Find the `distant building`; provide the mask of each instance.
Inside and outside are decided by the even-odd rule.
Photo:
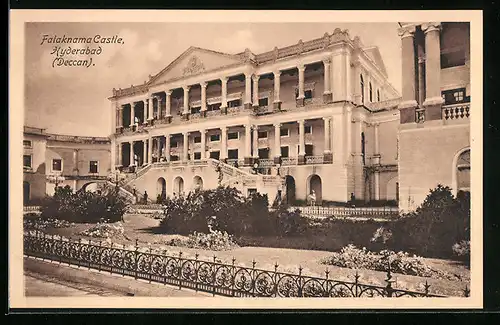
[[[400,126],[398,134],[399,192],[399,207],[404,210],[413,210],[424,200],[430,189],[439,184],[451,187],[456,195],[458,190],[470,191],[470,117],[471,113],[470,88],[470,23],[448,23],[430,22],[428,23],[401,23],[400,34],[402,41],[402,101],[399,105],[400,115]]]
[[[23,140],[23,184],[24,204],[35,203],[46,195],[53,195],[55,186],[64,186],[68,185],[75,191],[92,187],[98,182],[105,181],[110,173],[110,139],[101,137],[88,137],[61,135],[46,133],[44,129],[25,126]]]
[[[326,33],[323,37],[258,54],[247,49],[243,53],[229,54],[191,47],[160,72],[143,84],[123,89],[114,89],[110,98],[112,115],[111,155],[114,167],[127,175],[126,185],[135,185],[139,193],[147,191],[151,197],[179,194],[198,188],[216,188],[222,172],[221,185],[235,186],[246,194],[257,191],[268,194],[271,202],[282,187],[289,203],[306,199],[314,191],[317,202],[347,202],[353,197],[362,200],[396,200],[398,181],[397,139],[400,95],[389,82],[385,66],[377,47],[365,47],[357,36],[353,40],[347,32],[337,29],[331,34]]]

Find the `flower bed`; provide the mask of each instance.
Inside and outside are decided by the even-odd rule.
[[[103,238],[110,238],[114,237],[118,235],[124,235],[124,228],[122,222],[110,223],[104,222],[100,222],[94,226],[79,233],[81,235],[90,237]]]
[[[206,249],[217,251],[233,249],[239,247],[233,240],[233,237],[226,232],[218,231],[213,231],[207,234],[208,233],[195,232],[189,235],[187,239],[177,238],[171,240],[167,243],[172,246],[179,246],[191,248]]]
[[[32,219],[26,218],[23,221],[23,225],[24,229],[29,230],[43,230],[47,228],[65,228],[74,226],[75,224],[65,220],[62,220],[50,218],[45,219],[39,218]]]
[[[322,264],[332,265],[355,269],[366,269],[380,271],[386,271],[390,268],[391,272],[409,275],[434,278],[438,279],[457,280],[462,280],[461,276],[438,270],[432,268],[425,263],[421,257],[415,255],[411,256],[405,252],[396,252],[387,250],[383,250],[378,253],[369,251],[365,248],[360,249],[353,245],[347,245],[338,252],[333,253],[333,255],[321,261]]]

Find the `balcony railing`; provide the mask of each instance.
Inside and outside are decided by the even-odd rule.
[[[297,165],[298,163],[298,158],[296,157],[286,157],[281,159],[281,164],[284,166]]]
[[[263,168],[268,167],[274,166],[274,161],[271,159],[259,159],[259,167]]]
[[[305,156],[306,164],[323,164],[324,162],[324,157],[322,156]]]
[[[453,120],[468,119],[470,116],[470,103],[459,103],[461,104],[446,105],[442,107],[442,116],[443,120]]]

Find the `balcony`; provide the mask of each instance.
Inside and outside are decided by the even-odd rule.
[[[444,105],[442,108],[442,117],[443,121],[447,122],[458,121],[465,121],[469,119],[470,115],[470,103],[461,103],[457,104],[449,105]]]
[[[305,165],[327,164],[331,164],[333,162],[329,161],[325,161],[323,155],[319,155],[315,156],[306,156],[305,159]],[[281,166],[294,166],[299,165],[299,161],[298,157],[283,157],[285,158],[281,158]],[[260,159],[258,160],[259,164],[259,168],[269,168],[275,166],[275,164],[273,160],[269,159]]]

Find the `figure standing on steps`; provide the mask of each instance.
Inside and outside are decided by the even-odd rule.
[[[148,196],[147,191],[145,191],[143,197],[145,205],[146,204],[148,203]]]
[[[311,206],[315,206],[316,200],[316,195],[314,190],[312,190],[310,195],[308,197],[309,201]]]

